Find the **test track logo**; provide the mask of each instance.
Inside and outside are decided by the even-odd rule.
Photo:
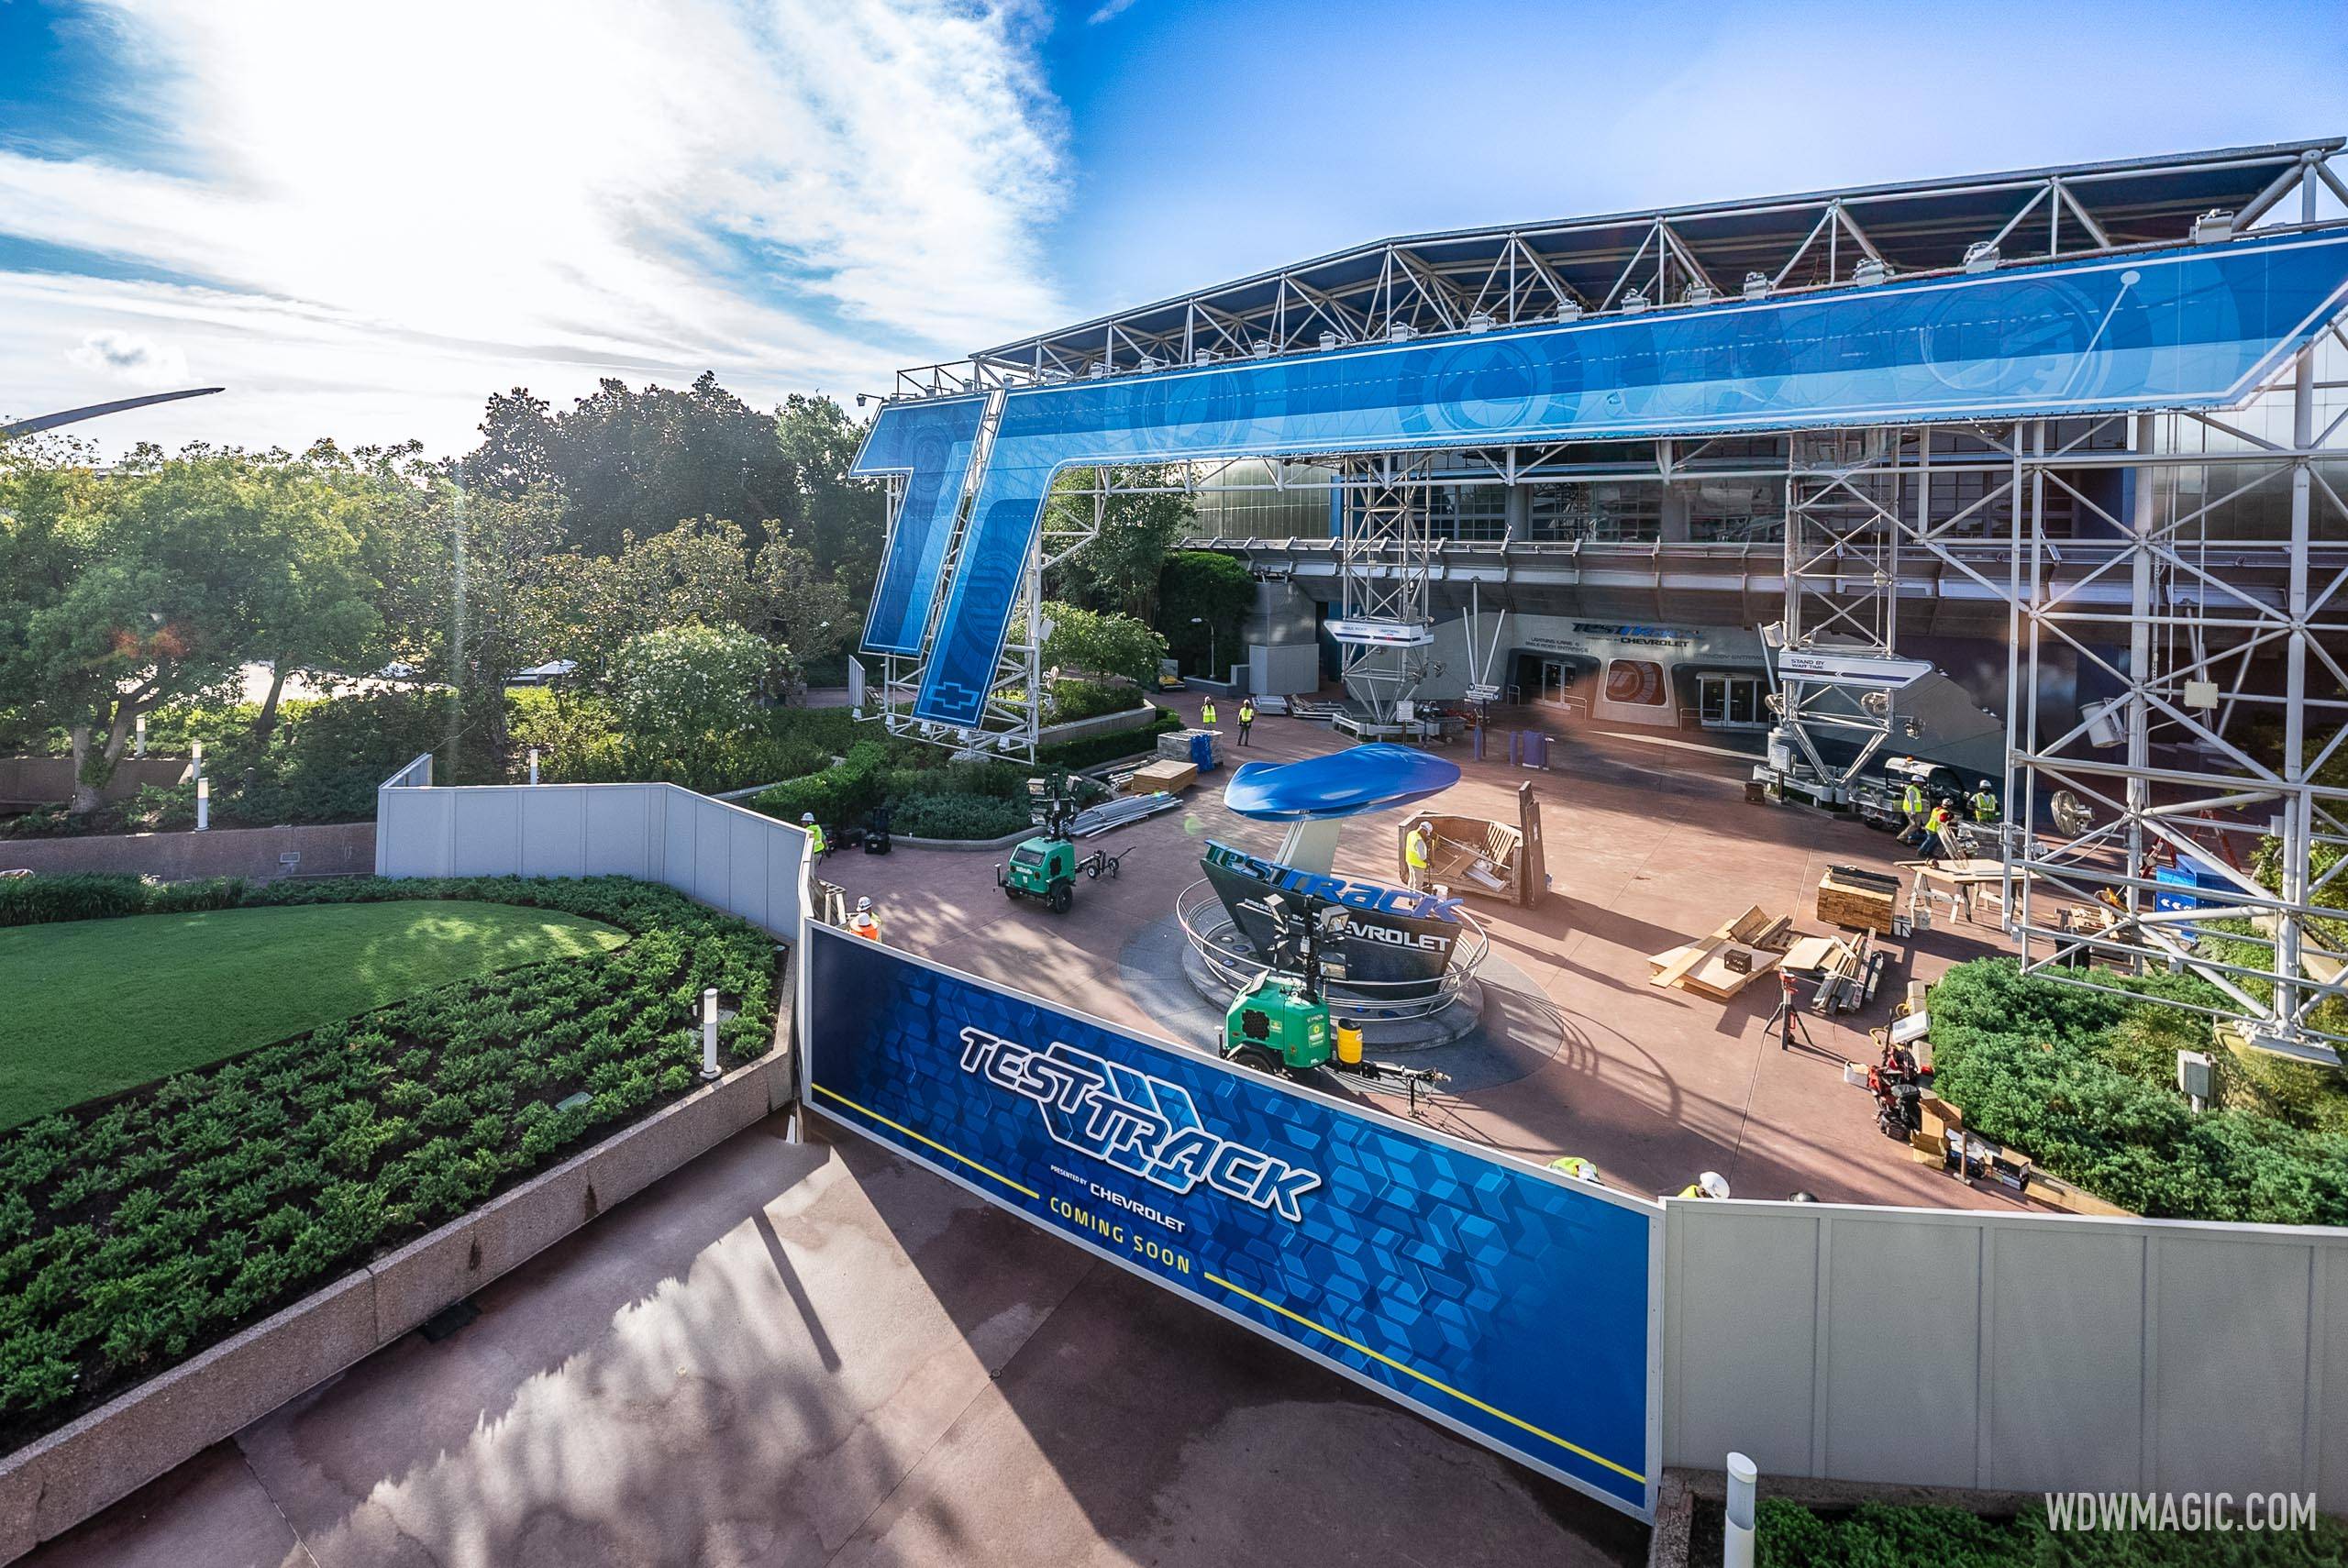
[[[1039,1106],[1052,1140],[1180,1195],[1202,1185],[1295,1223],[1301,1219],[1299,1198],[1322,1185],[1319,1175],[1204,1130],[1189,1092],[1177,1084],[1118,1065],[1057,1041],[1042,1051],[1001,1038],[974,1026],[962,1029],[961,1069]]]

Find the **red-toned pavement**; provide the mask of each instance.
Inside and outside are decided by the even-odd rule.
[[[1505,999],[1486,1019],[1499,1049],[1421,1111],[1431,1125],[1540,1161],[1570,1153],[1595,1161],[1611,1184],[1648,1194],[1677,1190],[1706,1169],[1722,1172],[1739,1195],[1779,1198],[1800,1188],[1828,1201],[2007,1208],[2012,1200],[1951,1181],[1877,1132],[1871,1098],[1844,1082],[1838,1060],[1778,1049],[1766,1025],[1779,988],[1765,979],[1726,1003],[1649,984],[1649,956],[1712,930],[1750,905],[1794,917],[1797,931],[1828,932],[1813,916],[1814,887],[1831,862],[1889,868],[1899,847],[1886,834],[1809,811],[1749,804],[1742,792],[1751,760],[1684,737],[1555,730],[1548,772],[1510,768],[1501,744],[1479,764],[1460,745],[1440,752],[1462,766],[1462,781],[1428,804],[1439,812],[1513,821],[1515,786],[1531,778],[1540,798],[1552,898],[1533,914],[1481,900],[1470,906],[1492,932],[1493,950],[1538,987],[1539,998]],[[821,875],[876,901],[889,943],[988,979],[1034,991],[1135,1030],[1197,1046],[1212,1038],[1212,1019],[1164,978],[1182,939],[1169,921],[1178,893],[1200,876],[1199,849],[1209,837],[1268,855],[1280,828],[1238,817],[1220,803],[1231,763],[1296,759],[1351,744],[1321,725],[1265,715],[1239,749],[1227,701],[1222,714],[1226,765],[1187,794],[1182,809],[1091,842],[1125,852],[1118,879],[1080,882],[1075,909],[1064,918],[1004,898],[993,883],[994,854],[902,848],[887,856],[834,854]],[[1875,1006],[1844,1021],[1802,1015],[1812,1040],[1835,1057],[1872,1060],[1867,1027],[1884,1022],[1909,977],[1933,978],[1952,963],[1999,950],[1993,929],[1966,925],[1887,946],[1895,958]],[[1391,884],[1394,813],[1357,821],[1339,849],[1339,871]],[[1199,699],[1184,693],[1171,703],[1195,721]]]

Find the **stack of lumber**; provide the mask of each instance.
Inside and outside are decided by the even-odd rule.
[[[1159,758],[1123,777],[1120,781],[1121,792],[1129,795],[1149,795],[1157,792],[1178,793],[1192,785],[1197,778],[1197,768],[1192,763],[1167,758]]]
[[[1788,973],[1807,973],[1816,984],[1810,1009],[1821,1014],[1855,1010],[1872,998],[1873,982],[1881,970],[1881,960],[1871,953],[1873,932],[1862,930],[1855,938],[1844,936],[1804,936],[1794,942],[1783,963]]]
[[[1756,977],[1778,968],[1792,941],[1789,917],[1768,918],[1757,905],[1704,937],[1650,957],[1652,986],[1678,988],[1719,999],[1728,999]]]
[[[1817,887],[1816,916],[1822,923],[1891,935],[1894,910],[1901,886],[1898,877],[1846,866],[1831,866]]]

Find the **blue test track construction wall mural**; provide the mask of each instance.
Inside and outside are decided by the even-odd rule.
[[[1051,477],[1065,466],[1471,446],[1540,439],[1601,439],[2225,405],[2242,400],[2340,309],[2348,288],[2348,233],[2252,237],[2224,243],[1645,313],[998,392],[1000,422],[981,475],[914,711],[920,718],[965,726],[980,722]],[[879,447],[896,422],[928,419],[926,402],[884,407],[870,442]]]
[[[1138,1035],[808,922],[803,1104],[810,1110],[890,1146],[983,1198],[1628,1513],[1652,1519],[1658,1470],[1660,1207],[1564,1177],[1377,1112]]]

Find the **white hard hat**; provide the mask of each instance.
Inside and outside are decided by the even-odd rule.
[[[1418,825],[1422,830],[1432,831],[1433,824],[1431,819],[1423,819]]]
[[[1980,788],[1986,790],[1995,788],[1992,780],[1983,779],[1980,784]]]
[[[1704,1171],[1699,1177],[1699,1185],[1707,1196],[1719,1200],[1730,1198],[1731,1189],[1728,1181],[1717,1172]]]
[[[869,912],[872,906],[871,900],[868,897],[859,897],[857,907],[858,912]]]
[[[813,823],[815,820],[814,813],[810,812],[803,812],[800,820],[803,823]]]

